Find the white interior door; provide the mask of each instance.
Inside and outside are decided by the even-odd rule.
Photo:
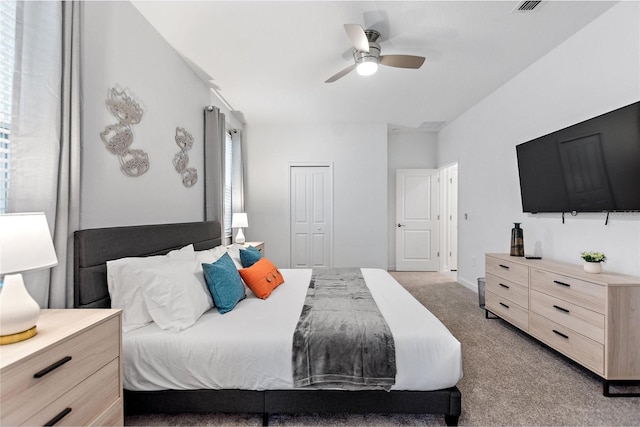
[[[332,260],[332,199],[332,172],[330,166],[290,166],[290,203],[291,233],[290,264],[292,268],[332,267]]]
[[[438,252],[439,240],[437,207],[438,203],[438,170],[424,169],[399,169],[396,173],[396,267],[397,271],[438,271],[439,265]]]

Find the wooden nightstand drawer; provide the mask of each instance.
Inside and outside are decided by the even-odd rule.
[[[485,307],[493,313],[526,331],[528,330],[528,310],[522,307],[510,300],[499,296],[487,290],[486,295],[486,303]]]
[[[570,329],[558,324],[535,313],[531,312],[530,317],[530,333],[540,340],[600,375],[604,375],[604,346]]]
[[[531,293],[531,310],[561,325],[571,329],[601,344],[604,344],[605,328],[605,319],[604,315],[584,308],[563,300],[532,290]]]
[[[529,268],[525,265],[520,264],[507,260],[486,256],[486,273],[503,278],[528,287],[529,273]]]
[[[575,278],[533,268],[531,272],[531,289],[571,302],[602,314],[606,313],[606,288],[600,285]]]
[[[115,360],[119,363],[120,349],[120,336],[121,332],[119,315],[80,330],[75,333],[55,339],[55,335],[64,322],[80,321],[83,314],[81,310],[58,310],[60,324],[43,322],[38,323],[39,333],[32,339],[19,343],[9,345],[8,352],[19,352],[31,346],[37,346],[41,342],[51,340],[52,344],[25,356],[7,366],[3,366],[1,395],[2,405],[2,425],[16,425],[24,423],[27,419],[42,410],[109,363]],[[119,371],[114,374],[116,379],[120,382]],[[86,310],[87,318],[92,314]]]
[[[101,413],[108,409],[111,405],[119,399],[119,360],[115,359],[107,365],[76,386],[27,420],[25,425],[46,425],[57,417],[63,416],[54,424],[61,426],[76,426],[87,425],[95,419],[97,413]]]
[[[119,426],[123,425],[124,414],[123,409],[123,400],[122,395],[105,411],[96,418],[90,422],[89,426]]]
[[[486,289],[491,292],[504,298],[511,300],[524,308],[528,308],[528,288],[524,286],[505,279],[500,278],[491,274],[486,274]]]

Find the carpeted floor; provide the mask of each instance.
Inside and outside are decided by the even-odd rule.
[[[464,378],[457,384],[462,394],[462,414],[459,421],[460,425],[559,426],[593,425],[598,426],[640,426],[640,398],[607,398],[602,395],[602,385],[597,377],[519,331],[501,320],[488,320],[484,318],[484,310],[478,307],[478,295],[444,275],[436,273],[392,272],[393,276],[424,305],[442,321],[462,344]],[[382,414],[358,415],[274,415],[270,417],[270,426],[384,426],[445,425],[443,416]],[[243,414],[197,414],[155,415],[125,417],[125,425],[244,426],[262,425],[262,416]]]

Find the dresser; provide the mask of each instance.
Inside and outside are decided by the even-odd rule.
[[[640,278],[614,273],[591,274],[584,272],[581,265],[553,261],[544,259],[536,260],[502,254],[486,254],[485,261],[486,282],[485,309],[503,319],[600,376],[604,381],[604,395],[611,395],[609,385],[640,380]]]
[[[37,324],[37,335],[28,340],[0,347],[0,399],[2,403],[0,425],[123,425],[123,405],[121,351],[121,310],[111,309],[59,309],[55,310],[43,310]]]

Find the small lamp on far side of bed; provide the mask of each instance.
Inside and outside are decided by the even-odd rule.
[[[245,237],[243,233],[243,228],[248,226],[248,219],[246,213],[233,213],[232,220],[232,228],[239,228],[235,239],[235,243],[243,244],[245,241]]]
[[[37,334],[36,323],[40,315],[40,307],[25,288],[21,272],[25,272],[53,267],[58,263],[47,221],[44,213],[0,214],[0,278],[3,282],[0,292],[0,344],[9,344],[25,340]]]

